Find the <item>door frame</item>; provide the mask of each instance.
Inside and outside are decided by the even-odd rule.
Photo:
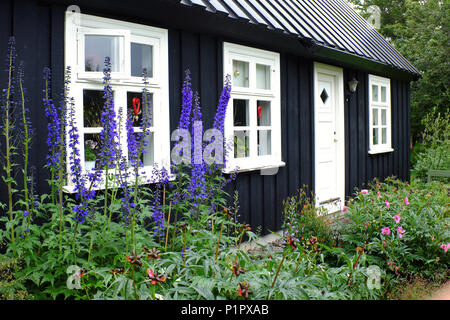
[[[317,139],[318,135],[317,131],[317,114],[316,99],[319,95],[318,82],[318,78],[319,72],[335,78],[335,91],[336,95],[335,99],[336,103],[336,135],[337,139],[336,164],[338,188],[337,192],[340,200],[337,205],[333,210],[334,211],[340,210],[345,204],[345,120],[344,113],[345,101],[343,69],[338,67],[317,62],[314,62],[314,75],[313,79],[314,91],[313,103],[314,113],[314,150],[315,154],[314,159],[314,182],[315,190],[317,190],[318,182],[317,178],[318,156],[318,146]],[[317,200],[316,203],[316,208],[321,206]]]

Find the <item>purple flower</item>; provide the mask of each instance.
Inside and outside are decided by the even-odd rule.
[[[224,124],[227,107],[231,96],[230,94],[231,90],[231,76],[227,75],[225,79],[225,81],[223,89],[219,100],[213,125],[213,128],[218,129],[223,135],[224,131]]]
[[[185,73],[185,78],[182,90],[182,99],[181,114],[178,126],[178,129],[184,129],[188,130],[189,126],[192,104],[193,93],[191,89],[191,85],[190,70],[186,70]]]
[[[104,77],[103,76],[104,94],[105,101],[101,117],[101,121],[102,129],[100,133],[100,140],[102,141],[99,153],[99,163],[98,167],[103,168],[113,168],[116,163],[118,143],[117,123],[112,90],[110,83],[111,81],[111,68],[110,57],[105,57],[105,67],[103,71]]]
[[[56,107],[52,101],[51,94],[51,72],[49,68],[45,68],[43,77],[45,84],[45,89],[43,90],[44,96],[43,102],[44,102],[45,115],[47,119],[48,123],[47,128],[47,139],[48,153],[46,157],[47,162],[47,166],[51,168],[56,170],[59,164],[60,158],[60,144],[62,143],[61,138],[61,123]]]

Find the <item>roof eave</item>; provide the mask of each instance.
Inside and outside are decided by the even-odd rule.
[[[381,75],[387,75],[404,80],[411,81],[416,81],[423,76],[420,72],[415,73],[402,69],[393,67],[392,65],[370,59],[363,56],[356,55],[343,50],[340,50],[336,48],[331,48],[316,42],[314,42],[310,49],[313,57],[327,62],[341,65],[341,66],[355,69],[359,69]]]

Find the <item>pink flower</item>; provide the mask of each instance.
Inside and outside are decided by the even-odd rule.
[[[346,206],[343,206],[342,211],[341,209],[342,213],[346,213],[348,211]]]
[[[400,214],[398,214],[393,217],[393,218],[397,224],[400,222],[401,218]]]
[[[446,243],[448,244],[443,244],[439,247],[442,248],[445,252],[446,254],[449,248],[450,250],[450,243]]]
[[[409,205],[409,201],[407,197],[404,198],[405,205]]]
[[[370,222],[367,222],[364,224],[366,229],[368,229],[369,225],[370,227]]]
[[[387,244],[386,240],[383,240],[383,247],[386,247],[387,245]]]
[[[403,234],[404,232],[405,234],[405,231],[401,226],[397,228],[397,230],[399,238],[402,238]]]
[[[391,232],[389,227],[384,227],[386,228],[382,228],[382,235],[389,235]]]
[[[363,194],[367,194],[368,192],[368,190],[366,189],[362,189],[361,192]]]
[[[386,200],[385,199],[385,204],[388,210],[390,207],[390,203]]]
[[[377,197],[378,199],[381,198],[381,194],[379,190],[377,193]]]

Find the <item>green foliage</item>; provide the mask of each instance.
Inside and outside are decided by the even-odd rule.
[[[449,215],[447,189],[444,185],[437,183],[426,185],[419,183],[410,185],[398,180],[389,179],[384,183],[375,182],[366,194],[359,192],[355,198],[349,203],[345,217],[348,221],[340,226],[345,248],[349,250],[357,246],[364,246],[368,260],[389,272],[393,276],[411,277],[417,275],[427,277],[445,277],[450,265],[450,258],[440,246],[450,242],[450,213]],[[383,228],[389,228],[389,234],[383,234]],[[402,235],[398,232],[400,227],[406,232]]]
[[[314,194],[308,194],[306,185],[303,188],[299,189],[296,195],[289,197],[283,201],[283,230],[289,234],[306,243],[306,241],[311,239],[314,235],[321,242],[327,243],[329,245],[334,242],[332,238],[332,230],[330,226],[332,217],[327,215],[326,210],[322,207],[316,207],[314,201]]]
[[[33,298],[27,291],[24,285],[25,278],[18,278],[17,273],[21,268],[21,263],[19,258],[10,258],[5,255],[0,255],[0,300],[27,300]]]
[[[450,114],[448,110],[444,115],[440,113],[434,108],[422,121],[424,128],[422,135],[421,151],[417,150],[414,168],[415,173],[418,178],[424,181],[427,179],[428,170],[450,170]]]

